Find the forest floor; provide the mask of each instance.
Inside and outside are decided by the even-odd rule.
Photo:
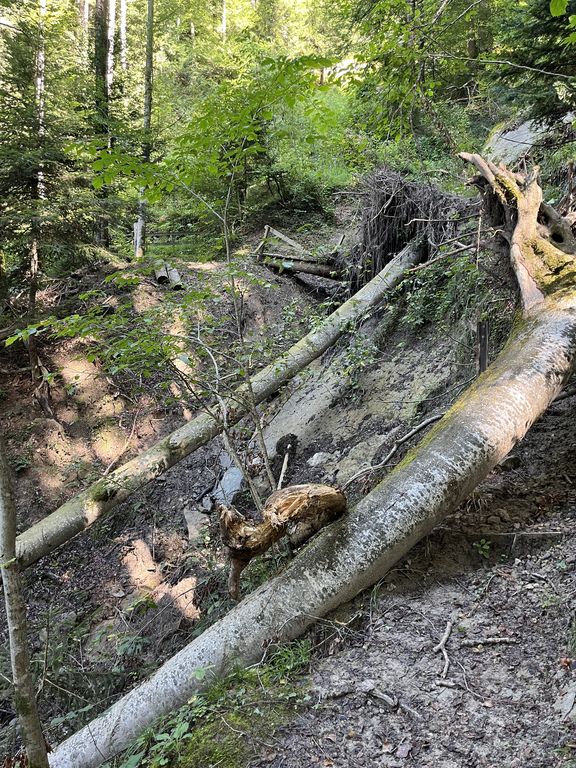
[[[447,768],[576,766],[576,586],[572,578],[576,559],[576,424],[573,398],[556,403],[465,504],[370,591],[315,626],[309,637],[312,647],[309,671],[294,682],[296,712],[260,739],[239,727],[237,737],[251,752],[233,762],[171,762],[175,766],[252,768],[440,766]],[[34,664],[41,683],[40,708],[53,742],[75,730],[234,605],[226,593],[226,565],[216,526],[201,501],[224,474],[223,445],[216,439],[125,501],[115,513],[26,571]],[[378,312],[269,404],[264,435],[272,454],[280,437],[296,433],[299,447],[288,469],[287,482],[347,482],[362,466],[379,462],[398,438],[425,418],[442,413],[476,374],[475,352],[470,343],[470,317],[463,317],[448,330],[427,325],[415,333],[402,324],[402,312],[392,323]],[[99,477],[113,460],[122,463],[194,415],[184,408],[165,407],[146,395],[130,399],[114,379],[104,376],[79,342],[59,341],[41,346],[43,360],[60,375],[53,388],[57,424],[35,411],[24,352],[12,348],[2,364],[0,422],[17,477],[16,492],[20,527],[25,528]],[[277,275],[245,256],[243,265],[259,279],[247,289],[247,322],[255,337],[293,325],[302,333],[301,319],[315,312],[318,298],[288,275]],[[357,209],[347,203],[331,225],[284,230],[311,247],[337,241],[339,233],[352,228]],[[241,579],[244,594],[272,575],[288,555],[279,547],[252,563]],[[508,268],[495,258],[487,267],[503,305],[504,326],[509,327],[514,295]],[[0,678],[0,756],[15,744],[15,723],[9,688]],[[190,264],[179,262],[184,279],[193,286],[196,274],[218,274],[220,263]],[[352,485],[348,494],[351,505],[369,490],[389,467]],[[138,289],[143,303],[162,300],[162,289],[147,282]],[[0,646],[0,673],[9,674],[6,643]],[[436,648],[449,624],[446,657]],[[84,276],[87,286],[104,277],[98,273]],[[256,232],[246,240],[246,253],[258,240]],[[506,335],[505,327],[494,344],[493,355]],[[231,311],[224,298],[222,313]]]
[[[298,768],[302,766],[384,768],[441,766],[445,768],[547,768],[576,765],[576,584],[573,577],[576,564],[576,423],[571,400],[553,406],[514,451],[514,461],[509,460],[483,483],[459,510],[417,547],[371,591],[329,620],[321,621],[312,640],[320,646],[302,686],[310,700],[293,722],[280,728],[269,741],[269,750],[247,763],[253,768]],[[445,655],[437,647],[449,628]]]

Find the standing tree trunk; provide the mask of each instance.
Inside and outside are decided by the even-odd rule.
[[[28,316],[33,320],[36,313],[36,304],[39,285],[40,259],[40,246],[42,230],[43,202],[47,196],[43,163],[41,159],[36,169],[36,176],[34,194],[35,209],[31,220],[30,265],[30,279],[28,295]],[[46,129],[45,122],[45,34],[46,0],[39,0],[39,23],[35,73],[35,97],[36,127],[39,153],[42,157],[45,140]],[[47,382],[39,359],[35,334],[28,338],[27,344],[32,380],[35,390],[35,395],[46,416],[52,418],[53,414],[50,404],[50,396]]]
[[[95,85],[95,110],[94,123],[96,136],[100,138],[103,149],[109,146],[109,115],[108,56],[109,38],[108,34],[109,8],[108,0],[95,0],[94,13],[94,63]],[[109,229],[108,216],[105,210],[108,193],[107,186],[103,185],[97,192],[100,210],[96,213],[95,230],[95,243],[104,248],[109,247]]]
[[[119,34],[120,50],[120,63],[122,71],[126,72],[128,68],[127,49],[127,0],[120,0]]]
[[[419,445],[349,514],[323,531],[279,576],[260,587],[226,616],[164,664],[150,679],[140,684],[94,721],[61,744],[51,758],[52,768],[94,768],[122,750],[158,717],[181,705],[236,664],[253,664],[270,644],[298,636],[314,621],[383,577],[408,550],[450,513],[515,445],[558,394],[573,369],[576,354],[576,249],[565,222],[541,202],[541,192],[533,175],[527,178],[499,169],[477,156],[465,155],[480,170],[483,186],[502,209],[511,241],[511,257],[521,290],[523,311],[509,342],[491,367],[466,391]],[[210,670],[203,683],[194,670]]]
[[[48,768],[47,749],[37,709],[34,683],[30,668],[30,663],[27,640],[26,615],[26,607],[19,565],[16,558],[15,544],[16,536],[16,515],[10,485],[8,466],[6,460],[4,446],[0,440],[0,564],[9,637],[15,708],[20,721],[29,768]]]
[[[153,57],[154,35],[154,0],[147,0],[147,7],[146,61],[145,65],[143,122],[144,138],[142,156],[147,164],[150,160],[152,149],[151,124],[153,88]],[[142,190],[138,208],[139,212],[138,219],[134,226],[134,249],[136,258],[141,258],[144,254],[146,246],[146,204]]]
[[[90,8],[89,4],[89,0],[78,0],[78,10],[80,23],[85,33],[87,33],[88,29],[89,21],[89,12]]]
[[[106,86],[109,99],[110,97],[114,80],[115,46],[116,16],[116,0],[108,0],[107,38],[107,54],[106,77]]]

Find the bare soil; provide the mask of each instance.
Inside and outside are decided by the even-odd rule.
[[[408,555],[377,587],[318,626],[312,636],[318,649],[304,687],[312,700],[295,722],[278,730],[267,751],[250,762],[251,767],[296,768],[302,766],[385,768],[441,766],[445,768],[547,768],[576,765],[576,583],[574,577],[576,546],[573,535],[576,518],[576,422],[573,417],[573,400],[555,404],[514,451],[514,460],[509,459],[480,486],[469,501]],[[437,647],[447,630],[446,655]]]

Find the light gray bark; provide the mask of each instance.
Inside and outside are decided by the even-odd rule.
[[[120,64],[123,71],[125,72],[128,68],[127,47],[127,0],[120,0],[119,32],[120,44]]]
[[[146,54],[145,64],[143,121],[144,139],[142,156],[146,163],[150,161],[152,150],[151,123],[152,115],[153,83],[153,57],[154,35],[154,0],[147,0]],[[138,206],[138,219],[134,227],[135,235],[134,246],[136,259],[141,258],[144,254],[146,247],[146,202],[142,194]]]
[[[114,78],[115,50],[116,9],[116,0],[108,0],[108,15],[107,34],[108,38],[107,51],[106,80],[106,85],[109,96],[111,95]]]
[[[247,665],[258,660],[269,643],[293,639],[314,621],[378,580],[421,538],[430,532],[461,501],[513,447],[558,394],[573,364],[576,333],[576,297],[572,296],[561,302],[549,302],[541,317],[526,321],[488,371],[463,395],[420,445],[348,515],[320,534],[281,574],[250,595],[229,613],[162,666],[148,681],[144,682],[117,702],[109,711],[60,745],[50,759],[51,768],[94,768],[123,749],[156,719],[186,702],[188,698],[239,663]],[[199,682],[194,672],[206,670],[206,678]]]
[[[0,561],[8,630],[15,705],[21,727],[30,768],[48,768],[48,761],[44,737],[37,709],[34,682],[31,672],[27,638],[26,605],[19,565],[15,557],[16,515],[9,479],[9,470],[5,455],[4,445],[0,439]]]
[[[19,536],[17,542],[17,551],[22,567],[26,567],[72,538],[107,513],[134,492],[220,433],[223,424],[206,413],[202,413],[129,462],[95,483]],[[227,404],[228,425],[236,424],[254,405],[262,402],[278,390],[337,341],[352,323],[361,319],[367,310],[381,302],[400,281],[406,270],[418,263],[422,255],[420,249],[408,246],[371,281],[327,318],[324,322],[294,345],[283,355],[252,378],[253,397],[247,398],[247,386],[241,386]]]

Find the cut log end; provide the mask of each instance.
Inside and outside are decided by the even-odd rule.
[[[235,509],[220,505],[218,509],[222,539],[227,548],[230,561],[230,571],[228,585],[230,596],[237,601],[240,595],[239,577],[241,573],[253,557],[262,554],[284,535],[288,536],[292,544],[299,546],[322,528],[343,515],[346,510],[346,497],[342,491],[327,485],[317,484],[304,484],[289,487],[275,492],[270,496],[265,505],[261,522],[249,521]]]

